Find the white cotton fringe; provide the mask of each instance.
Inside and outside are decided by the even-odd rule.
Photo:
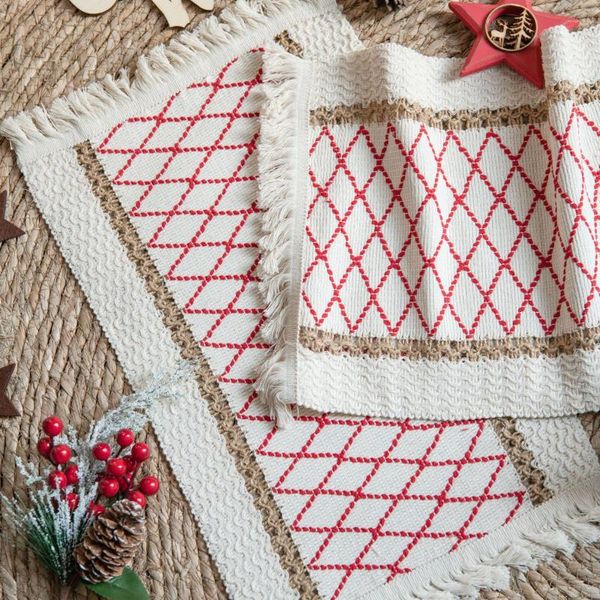
[[[483,556],[470,563],[466,562],[446,576],[437,579],[408,593],[401,591],[392,584],[377,589],[374,594],[366,597],[381,600],[417,599],[422,600],[449,600],[459,598],[478,598],[481,589],[490,589],[500,591],[508,589],[511,583],[511,577],[514,573],[521,574],[537,567],[539,563],[552,560],[558,551],[570,557],[578,545],[588,545],[600,540],[600,506],[591,500],[587,505],[574,507],[555,517],[543,528],[521,533],[508,547],[491,557]]]
[[[289,317],[290,303],[292,237],[296,188],[296,157],[298,150],[296,130],[296,109],[297,81],[301,60],[277,47],[271,45],[265,50],[263,91],[264,99],[261,115],[261,129],[258,149],[259,159],[259,205],[262,210],[262,237],[259,243],[261,254],[259,269],[260,284],[259,289],[265,303],[266,322],[263,331],[264,338],[272,347],[265,362],[261,367],[254,387],[262,400],[268,406],[271,416],[277,419],[278,426],[283,428],[291,422],[292,417],[289,405],[292,401],[287,392],[290,387],[287,356],[288,349],[285,332]]]
[[[159,45],[139,59],[134,77],[130,77],[127,70],[122,70],[117,77],[108,76],[102,80],[54,101],[48,108],[38,107],[6,119],[0,125],[0,131],[19,151],[21,147],[57,139],[76,132],[85,136],[83,124],[103,122],[133,101],[143,101],[146,96],[160,89],[182,70],[194,66],[199,58],[206,57],[218,50],[226,50],[253,30],[290,11],[301,10],[305,7],[322,7],[324,11],[335,7],[335,0],[238,0],[233,6],[222,11],[219,17],[211,16],[206,19],[192,32],[183,31],[167,45]]]

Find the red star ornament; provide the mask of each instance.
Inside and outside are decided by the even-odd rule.
[[[562,25],[571,30],[579,26],[579,21],[573,17],[553,14],[533,10],[531,0],[501,0],[495,5],[467,2],[450,2],[449,7],[477,37],[472,47],[460,74],[464,76],[504,63],[539,88],[544,88],[544,76],[541,49],[541,33],[551,27]],[[501,48],[503,30],[494,28],[494,23],[501,23],[505,33],[511,27],[500,21],[505,13],[512,13],[513,19],[519,10],[529,21],[530,28],[525,29],[529,37],[522,44],[522,29],[520,39],[510,47]]]

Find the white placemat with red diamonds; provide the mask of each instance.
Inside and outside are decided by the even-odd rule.
[[[263,106],[260,158],[260,205],[265,209],[261,285],[267,308],[266,339],[275,346],[256,387],[283,419],[288,405],[297,404],[313,409],[390,417],[438,419],[565,416],[600,409],[600,306],[598,173],[600,162],[599,28],[573,33],[561,27],[547,33],[542,41],[547,87],[542,91],[507,69],[497,68],[464,78],[459,75],[463,60],[423,56],[410,49],[388,43],[331,58],[301,59],[275,46],[265,62],[268,101]]]
[[[596,537],[594,496],[600,467],[579,419],[420,421],[299,412],[287,430],[278,429],[254,388],[256,373],[267,357],[265,306],[258,288],[261,221],[257,184],[264,46],[273,40],[296,56],[330,56],[359,49],[360,43],[331,0],[275,1],[238,2],[234,8],[141,60],[135,80],[108,80],[65,99],[47,111],[39,109],[3,123],[2,130],[12,142],[30,190],[134,387],[143,387],[152,373],[175,367],[182,357],[197,364],[195,378],[184,383],[180,403],[157,406],[151,414],[155,429],[232,598],[286,598],[433,597],[491,586],[507,587],[510,566],[523,568]]]

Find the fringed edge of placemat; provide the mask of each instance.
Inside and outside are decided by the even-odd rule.
[[[265,99],[261,113],[261,136],[259,144],[259,205],[262,210],[262,236],[260,240],[259,289],[265,303],[265,316],[264,337],[272,345],[267,359],[260,368],[255,385],[256,391],[269,408],[272,417],[276,418],[279,427],[286,427],[292,420],[290,406],[295,400],[295,386],[294,343],[297,332],[297,308],[299,293],[297,279],[293,275],[296,248],[300,248],[297,229],[302,225],[300,218],[296,218],[301,200],[296,177],[303,151],[298,124],[299,95],[303,87],[300,79],[307,62],[272,45],[265,52],[264,81],[263,91]]]
[[[41,106],[6,119],[0,125],[0,134],[6,137],[17,150],[21,161],[37,157],[48,149],[39,145],[63,140],[72,145],[91,136],[89,131],[96,131],[102,126],[109,127],[115,112],[123,112],[133,103],[149,104],[161,100],[157,96],[157,89],[162,98],[165,93],[165,86],[169,83],[181,84],[182,72],[196,67],[202,59],[210,60],[214,51],[227,49],[247,38],[249,27],[255,30],[291,13],[319,7],[325,10],[338,10],[334,0],[238,0],[235,5],[222,11],[219,16],[209,16],[192,32],[184,31],[165,45],[156,46],[138,60],[133,77],[127,69],[123,69],[116,77],[110,75],[99,81],[56,100],[46,108]]]
[[[449,600],[460,597],[476,597],[480,591],[509,589],[512,578],[519,573],[525,573],[542,563],[550,561],[559,553],[569,557],[574,553],[578,545],[583,546],[597,542],[600,538],[600,494],[598,477],[585,481],[572,490],[548,502],[486,537],[474,541],[472,546],[467,545],[461,553],[461,558],[455,561],[451,555],[433,561],[423,570],[418,570],[397,582],[392,581],[362,596],[360,600],[396,600],[399,596],[419,600]],[[439,576],[440,571],[447,574]]]

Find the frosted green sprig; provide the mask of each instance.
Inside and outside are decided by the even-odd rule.
[[[81,540],[91,520],[88,508],[91,501],[95,498],[97,491],[95,484],[87,490],[79,489],[80,500],[76,510],[71,510],[60,491],[51,489],[47,483],[47,478],[37,475],[31,463],[26,464],[17,456],[16,461],[17,467],[28,487],[26,500],[18,497],[9,500],[6,496],[0,496],[5,512],[5,517],[19,536],[23,537],[42,565],[48,570],[56,574],[62,583],[66,584],[74,573],[75,567],[72,556],[74,548]],[[68,486],[64,492],[72,491],[72,486]],[[49,473],[47,468],[43,474]]]

